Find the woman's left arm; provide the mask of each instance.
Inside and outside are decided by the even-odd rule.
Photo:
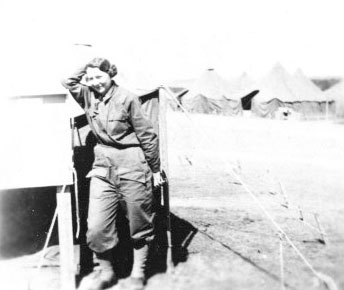
[[[134,130],[144,152],[147,161],[153,173],[153,178],[154,186],[158,186],[163,183],[163,179],[160,173],[160,162],[158,137],[154,130],[150,120],[147,119],[144,113],[140,102],[137,97],[133,96],[130,101],[129,112],[130,120]]]

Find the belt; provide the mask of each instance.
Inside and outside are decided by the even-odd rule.
[[[125,145],[113,143],[101,143],[97,142],[97,146],[98,146],[106,148],[111,148],[120,150],[130,148],[136,147],[140,147],[140,145],[138,144],[127,144]]]

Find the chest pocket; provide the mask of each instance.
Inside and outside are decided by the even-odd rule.
[[[109,114],[107,125],[107,130],[108,134],[112,136],[115,135],[121,135],[126,134],[130,127],[130,125],[128,121],[128,113],[122,109],[120,110],[119,110]]]

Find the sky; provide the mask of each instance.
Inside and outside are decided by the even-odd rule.
[[[49,0],[0,0],[0,24],[3,68],[0,77],[6,75],[14,76],[19,71],[27,71],[32,76],[38,75],[37,70],[49,72],[53,76],[56,70],[62,73],[66,70],[95,56],[105,56],[117,65],[119,71],[125,75],[161,84],[175,80],[195,78],[208,68],[213,68],[225,78],[232,78],[245,72],[253,78],[258,78],[266,73],[279,61],[291,74],[299,67],[308,77],[344,76],[344,46],[343,33],[344,21],[342,0],[242,0],[238,1],[224,0],[120,0]],[[75,46],[76,43],[93,45],[91,47]]]

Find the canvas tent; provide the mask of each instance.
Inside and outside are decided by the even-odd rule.
[[[240,98],[234,97],[231,95],[230,84],[229,82],[216,73],[214,69],[208,69],[197,79],[187,86],[188,92],[184,94],[181,100],[183,105],[188,111],[198,113],[213,114],[230,115],[232,116],[241,114],[242,110]]]
[[[67,100],[67,93],[59,93],[52,88],[51,92],[38,90],[24,93],[25,87],[23,87],[23,92],[8,99],[2,94],[3,101],[6,105],[5,113],[1,115],[2,132],[5,137],[2,141],[2,145],[0,149],[0,202],[1,206],[0,219],[0,256],[4,257],[10,252],[15,255],[23,254],[23,248],[31,252],[39,249],[46,237],[47,227],[46,217],[53,219],[52,215],[56,217],[54,213],[55,199],[58,207],[58,226],[60,250],[61,272],[61,284],[63,288],[74,283],[75,263],[73,240],[71,200],[71,187],[73,183],[72,154],[70,120],[71,115]],[[27,211],[31,209],[31,216]],[[39,76],[33,75],[39,80]]]
[[[188,91],[183,87],[171,85],[172,86],[163,86],[158,83],[153,81],[146,75],[142,73],[130,74],[127,72],[119,71],[118,75],[115,76],[115,80],[117,84],[125,88],[134,93],[138,96],[142,97],[142,96],[155,94],[157,99],[159,96],[163,96],[164,100],[166,100],[166,107],[175,111],[179,110],[178,105],[175,99],[180,99],[183,94]],[[170,93],[166,93],[166,89],[169,90]],[[175,97],[172,99],[171,93]]]
[[[180,111],[181,109],[180,105],[182,101],[181,102],[182,98],[188,91],[185,87],[179,86],[166,86],[165,89],[169,92],[167,96],[167,98],[168,108],[172,109],[174,111]]]
[[[180,111],[182,110],[180,104],[182,103],[182,99],[184,95],[188,92],[190,87],[195,80],[196,79],[187,79],[185,80],[178,80],[171,82],[166,83],[165,86],[169,93],[167,98],[168,102],[168,108],[172,109],[174,111]]]
[[[67,56],[68,49],[48,44],[38,46],[33,43],[27,43],[23,46],[14,47],[16,58],[4,59],[1,77],[3,81],[0,97],[0,104],[4,111],[1,115],[1,130],[4,136],[0,150],[0,207],[0,259],[31,253],[38,250],[43,246],[50,223],[54,214],[57,198],[57,187],[64,185],[68,186],[73,183],[72,157],[70,117],[80,114],[81,110],[71,102],[67,93],[60,84],[61,73],[66,67],[67,63],[77,55],[81,58],[83,53],[74,51]],[[18,74],[18,67],[25,68],[23,74]],[[67,217],[61,212],[61,220]]]
[[[325,91],[324,92],[325,95],[328,100],[334,100],[335,114],[336,117],[339,118],[344,118],[344,81],[342,81]]]
[[[250,78],[246,72],[244,72],[238,77],[230,81],[230,95],[235,99],[241,99],[241,103],[243,111],[244,110],[251,110],[251,106],[253,97],[258,93],[258,90],[255,90],[253,86],[254,85],[254,81]]]
[[[301,70],[297,71],[294,76],[288,73],[281,64],[276,64],[268,74],[252,87],[256,89],[260,92],[254,97],[252,104],[252,111],[255,116],[276,118],[280,108],[284,108],[297,113],[304,118],[310,118],[324,116],[331,111],[333,107],[331,102],[327,102],[325,95],[305,76]]]
[[[300,102],[300,111],[304,117],[317,117],[334,114],[334,103],[332,99],[328,99],[324,93],[303,73],[301,69],[299,69],[294,73],[295,86],[293,90],[298,97]]]
[[[254,115],[262,117],[268,117],[272,118],[275,117],[275,114],[279,107],[293,107],[298,100],[291,88],[293,87],[292,82],[293,82],[292,78],[280,64],[276,64],[273,68],[267,75],[254,85],[255,90],[256,89],[260,91],[254,98],[252,102],[252,106],[251,110]]]

